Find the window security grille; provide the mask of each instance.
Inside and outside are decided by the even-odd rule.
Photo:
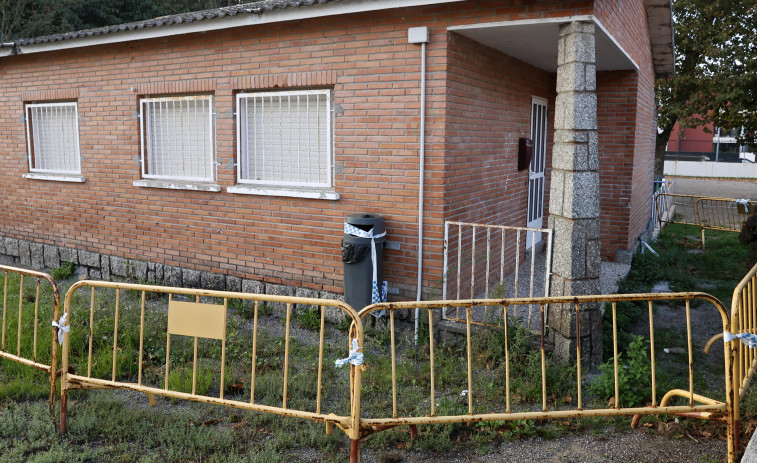
[[[78,128],[78,120],[77,103],[73,102],[61,103],[29,104],[25,106],[26,113],[27,139],[30,172],[81,174],[80,151]]]
[[[150,179],[163,179],[187,181],[215,181],[212,103],[212,96],[196,96],[141,99],[142,177]]]
[[[326,90],[299,91],[237,94],[238,182],[244,184],[259,184],[298,187],[331,187],[331,133],[330,92]]]

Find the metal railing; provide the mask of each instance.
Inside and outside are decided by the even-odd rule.
[[[353,321],[352,336],[362,346],[362,325],[356,312],[341,301],[269,295],[83,280],[73,284],[65,296],[64,309],[71,331],[64,334],[62,353],[60,430],[65,433],[67,425],[67,398],[69,390],[117,388],[145,393],[153,406],[156,395],[325,422],[327,435],[331,433],[335,424],[354,440],[358,439],[361,368],[350,365],[350,389],[352,398],[347,412],[340,415],[333,410],[324,410],[327,403],[334,407],[338,400],[325,401],[323,396],[325,316],[327,310],[336,310],[339,316],[347,315]],[[291,403],[289,385],[294,374],[292,359],[294,340],[291,332],[293,312],[298,307],[309,307],[320,311],[317,357],[307,359],[307,365],[317,364],[317,371],[312,379],[316,386],[315,402],[307,407]],[[249,387],[240,387],[234,395],[224,396],[228,371],[226,363],[227,340],[231,339],[227,315],[230,300],[251,305],[252,325],[248,347],[251,363],[247,376]],[[276,348],[276,361],[282,360],[280,385],[275,396],[281,398],[280,403],[264,403],[256,397],[256,375],[262,374],[261,349]],[[180,340],[191,341],[191,348],[184,342],[185,363],[191,359],[191,393],[171,385],[172,357],[175,353],[175,343]],[[220,380],[211,397],[209,388],[200,391],[198,384],[198,344],[203,341],[204,357],[221,357],[213,369],[220,368]],[[259,323],[264,311],[283,310],[285,318],[281,342],[266,342]],[[118,344],[126,338],[138,339],[138,353],[134,352],[135,360],[125,356]],[[77,306],[89,304],[89,309],[72,308],[75,297]],[[207,352],[217,352],[220,341],[220,354],[213,356]],[[153,372],[148,379],[146,365]],[[128,297],[132,298],[128,304],[122,302]],[[153,334],[146,337],[146,330]],[[129,370],[136,363],[136,370]]]
[[[755,265],[741,281],[734,290],[732,298],[731,315],[731,330],[732,334],[757,333],[757,265]],[[740,403],[751,381],[757,366],[757,352],[743,343],[736,340],[732,342],[731,349],[736,360],[734,367],[734,386],[733,415],[736,422],[736,430],[739,430]],[[709,343],[723,336],[719,335],[714,337]]]
[[[757,205],[757,201],[748,201],[748,208],[734,198],[707,197],[692,195],[670,194],[664,193],[656,196],[657,212],[657,220],[660,227],[665,223],[674,223],[699,226],[700,230],[703,250],[705,246],[705,229],[739,232],[747,214],[754,210]]]
[[[721,198],[713,198],[707,197],[698,199],[696,204],[697,214],[701,231],[703,250],[705,246],[705,229],[731,231],[739,232],[747,215],[757,205],[757,201],[748,201],[748,207],[739,203],[737,199]]]
[[[734,461],[736,449],[735,421],[730,409],[733,397],[732,384],[733,359],[731,349],[725,349],[725,400],[710,399],[695,391],[692,335],[690,310],[692,301],[704,301],[720,316],[723,330],[729,331],[730,323],[726,309],[716,298],[704,293],[653,294],[466,300],[384,303],[369,306],[360,311],[361,318],[377,310],[388,310],[390,373],[379,371],[371,365],[363,377],[364,382],[376,381],[374,375],[391,377],[391,411],[388,400],[383,402],[386,408],[374,412],[375,417],[360,419],[361,436],[365,436],[394,426],[407,425],[466,423],[486,421],[537,420],[595,416],[679,414],[726,421],[728,426],[728,449],[729,461]],[[619,380],[620,371],[616,317],[618,303],[627,301],[647,304],[648,309],[650,366],[651,375],[648,396],[652,399],[648,406],[624,406],[624,392]],[[597,401],[585,401],[585,373],[582,369],[581,325],[582,313],[587,304],[606,303],[612,312],[614,356],[614,404],[608,407],[590,408]],[[511,348],[508,329],[513,322],[511,315],[518,307],[537,304],[542,321],[539,336],[541,404],[538,410],[515,406],[513,400]],[[685,304],[688,371],[684,387],[671,390],[659,401],[656,392],[657,386],[655,352],[654,304],[659,301],[681,301]],[[553,385],[548,380],[548,357],[546,352],[545,307],[563,304],[571,306],[576,313],[575,403],[552,405],[548,391]],[[485,305],[502,312],[504,322],[502,326],[505,372],[504,379],[497,387],[504,390],[504,404],[497,409],[479,399],[479,386],[475,375],[487,365],[476,365],[471,346],[479,331],[473,330],[472,308]],[[462,376],[465,390],[449,390],[448,386],[440,384],[435,367],[438,359],[434,330],[435,314],[446,307],[458,307],[464,309],[466,324],[464,357],[455,363],[455,372]],[[398,382],[398,371],[407,371],[402,367],[402,360],[418,363],[414,358],[403,357],[397,344],[399,335],[395,327],[395,313],[417,309],[428,309],[428,350],[421,355],[428,356],[429,371],[414,375],[411,382]],[[424,388],[428,394],[421,406],[401,407],[397,398],[412,392],[399,389],[402,383],[413,389]],[[466,407],[452,411],[445,409],[441,415],[436,412],[440,398],[458,397],[461,393],[465,396]],[[378,349],[367,336],[365,348],[367,364],[372,364],[371,352]],[[678,396],[684,398],[684,404],[670,405],[672,398]]]
[[[675,194],[676,186],[676,179],[667,180],[665,177],[662,180],[653,182],[655,186],[655,190],[653,194],[651,217],[652,220],[655,225],[655,229],[659,230],[662,226],[662,222],[657,217],[666,217],[674,213],[674,205],[669,196],[663,200],[659,199],[661,195],[666,195]]]
[[[3,289],[2,304],[2,329],[0,347],[0,357],[20,363],[46,372],[49,378],[49,406],[52,411],[55,403],[57,362],[58,364],[58,332],[50,323],[58,320],[60,299],[57,284],[51,276],[45,273],[2,265],[0,265],[0,272],[4,273],[2,291]],[[49,285],[50,303],[41,305],[42,283],[44,279]],[[12,278],[18,278],[18,294],[10,295],[9,284]],[[46,330],[51,334],[50,342],[41,346]],[[9,303],[9,296],[17,299],[17,312]],[[25,277],[31,277],[33,285],[26,285]],[[15,322],[15,334],[11,331]],[[31,323],[24,322],[30,318]],[[33,314],[30,308],[33,303]]]
[[[522,227],[492,225],[447,221],[445,225],[444,244],[444,276],[442,292],[442,299],[525,297],[548,296],[551,276],[552,230]],[[486,305],[473,311],[474,324],[497,324],[498,312],[490,310]],[[459,307],[451,307],[441,311],[444,319],[459,322],[465,322],[465,314],[461,312]],[[532,328],[533,307],[524,308],[523,317],[528,328]],[[546,252],[537,252],[538,242],[542,242]],[[527,242],[531,244],[530,249],[525,248]],[[536,273],[543,269],[543,276]]]
[[[727,423],[728,461],[734,463],[738,445],[738,403],[754,372],[756,355],[736,341],[724,347],[725,397],[709,398],[696,389],[691,320],[692,306],[711,310],[720,317],[723,332],[754,332],[757,328],[757,265],[736,289],[731,317],[719,300],[705,293],[683,293],[482,299],[384,303],[369,306],[358,313],[340,301],[94,281],[77,281],[67,293],[64,308],[71,331],[63,335],[61,386],[61,431],[66,429],[68,391],[74,389],[117,388],[146,393],[152,404],[156,395],[326,422],[327,435],[339,426],[351,440],[351,462],[359,461],[359,439],[389,428],[405,425],[441,424],[523,420],[563,419],[576,417],[674,414],[723,421]],[[629,404],[631,392],[620,379],[623,367],[618,345],[617,314],[627,302],[644,305],[648,313],[649,379],[645,405]],[[614,388],[613,404],[587,397],[582,345],[585,311],[596,308],[601,303],[612,313],[613,364],[611,382]],[[655,305],[674,302],[684,307],[686,372],[661,399],[658,395],[655,329]],[[307,359],[318,391],[313,404],[305,406],[295,397],[288,401],[293,338],[290,330],[293,311],[301,305],[320,309],[318,353]],[[252,304],[249,391],[224,397],[228,332],[227,310],[232,299]],[[349,380],[345,377],[327,390],[344,398],[349,390],[349,405],[343,403],[344,413],[338,413],[338,401],[324,399],[324,323],[327,308],[351,319],[349,340],[352,345]],[[540,321],[533,367],[534,387],[540,403],[536,407],[517,399],[513,336],[519,308],[536,305]],[[569,380],[552,377],[547,349],[546,306],[556,306],[575,311],[576,361]],[[500,312],[502,378],[480,378],[488,360],[475,356],[472,346],[484,334],[498,331],[476,329],[473,314],[477,306]],[[256,374],[260,372],[259,351],[264,346],[278,345],[282,365],[280,402],[275,404],[256,399]],[[198,338],[221,342],[218,389],[201,391],[198,385]],[[464,346],[458,349],[437,345],[435,327],[446,307],[460,308],[465,314]],[[170,386],[174,337],[183,338],[191,359],[191,393]],[[283,340],[278,343],[265,342],[259,322],[264,303],[284,312]],[[427,309],[426,345],[415,346],[410,331],[396,325],[398,313]],[[387,331],[375,332],[363,342],[363,318],[377,310],[387,310]],[[139,338],[134,370],[124,373],[120,370],[128,360],[122,357],[119,345],[124,335]],[[145,337],[147,325],[159,326],[166,336],[151,340],[159,349],[151,352]],[[574,388],[570,400],[556,400],[551,394],[554,386]],[[483,381],[491,381],[498,391],[504,391],[503,401],[488,399]],[[465,404],[457,409],[445,405],[452,397]],[[370,390],[374,400],[361,400],[362,389]],[[145,379],[145,369],[152,365],[153,379]],[[93,356],[93,341],[105,338]],[[99,377],[94,371],[98,362],[106,364],[98,367],[106,377]],[[425,391],[426,399],[416,397],[418,391]],[[136,297],[122,304],[128,294]],[[444,356],[460,356],[444,362]],[[324,410],[324,403],[337,410]],[[358,355],[365,346],[364,359]],[[75,297],[77,310],[71,311]]]

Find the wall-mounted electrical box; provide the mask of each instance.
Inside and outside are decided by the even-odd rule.
[[[408,43],[427,43],[429,39],[428,27],[424,26],[422,27],[413,27],[408,29]]]
[[[519,138],[518,151],[518,171],[528,169],[533,155],[533,141],[528,138]]]

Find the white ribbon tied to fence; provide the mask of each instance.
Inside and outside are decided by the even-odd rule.
[[[744,344],[750,348],[757,348],[757,334],[749,333],[745,333],[735,334],[728,332],[724,332],[723,338],[724,342],[729,342],[736,339],[740,339]]]
[[[750,199],[741,198],[734,201],[735,204],[740,205],[744,207],[745,212],[749,213],[750,209]]]
[[[344,233],[357,237],[371,239],[371,255],[373,272],[372,283],[372,294],[371,303],[373,304],[386,301],[387,287],[387,282],[383,280],[382,285],[381,292],[379,292],[378,279],[378,266],[375,239],[386,236],[386,232],[376,235],[373,234],[373,227],[371,230],[367,231],[360,229],[345,222],[344,225]]]
[[[58,328],[58,341],[61,346],[63,342],[63,332],[70,332],[70,325],[66,325],[67,313],[64,313],[60,318],[58,322],[52,320],[52,326]]]
[[[335,366],[338,368],[343,366],[349,362],[351,364],[356,366],[363,365],[364,355],[360,350],[362,350],[362,347],[358,346],[358,342],[357,338],[353,338],[352,343],[352,347],[349,352],[349,356],[343,359],[339,359],[335,361]]]

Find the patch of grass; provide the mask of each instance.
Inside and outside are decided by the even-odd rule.
[[[258,439],[260,443],[251,443],[250,439],[258,435],[260,431],[250,426],[204,426],[202,417],[193,412],[175,410],[172,414],[158,413],[148,409],[137,409],[130,407],[110,393],[89,393],[86,401],[70,409],[69,429],[66,435],[60,435],[43,402],[29,403],[6,402],[0,417],[0,453],[4,462],[53,462],[66,461],[79,462],[98,461],[129,462],[178,462],[187,461],[244,462],[271,462],[286,461],[286,457],[265,439]]]
[[[301,325],[306,329],[312,331],[319,331],[321,324],[321,310],[318,306],[313,308],[303,310],[298,313],[297,318]]]
[[[195,382],[196,394],[205,395],[210,391],[213,381],[213,370],[205,365],[197,367],[196,379],[194,379],[194,374],[192,368],[188,366],[182,366],[169,371],[169,389],[173,391],[188,393],[192,392],[193,379]]]
[[[655,243],[650,243],[658,255],[647,252],[635,254],[630,272],[619,283],[618,294],[641,293],[649,293],[656,282],[669,281],[671,291],[702,291],[702,285],[706,283],[708,289],[704,290],[727,304],[734,288],[746,272],[747,248],[738,242],[737,234],[732,232],[707,230],[707,249],[702,253],[699,227],[677,224],[671,224],[665,227]],[[621,351],[626,350],[633,339],[629,335],[632,326],[641,320],[647,313],[646,303],[621,302],[617,304],[618,345]],[[603,329],[604,358],[610,358],[612,354],[612,313],[608,303],[604,311]]]
[[[50,273],[54,280],[61,281],[66,279],[74,275],[76,268],[75,264],[71,262],[62,262],[60,267],[56,269],[53,269]]]

